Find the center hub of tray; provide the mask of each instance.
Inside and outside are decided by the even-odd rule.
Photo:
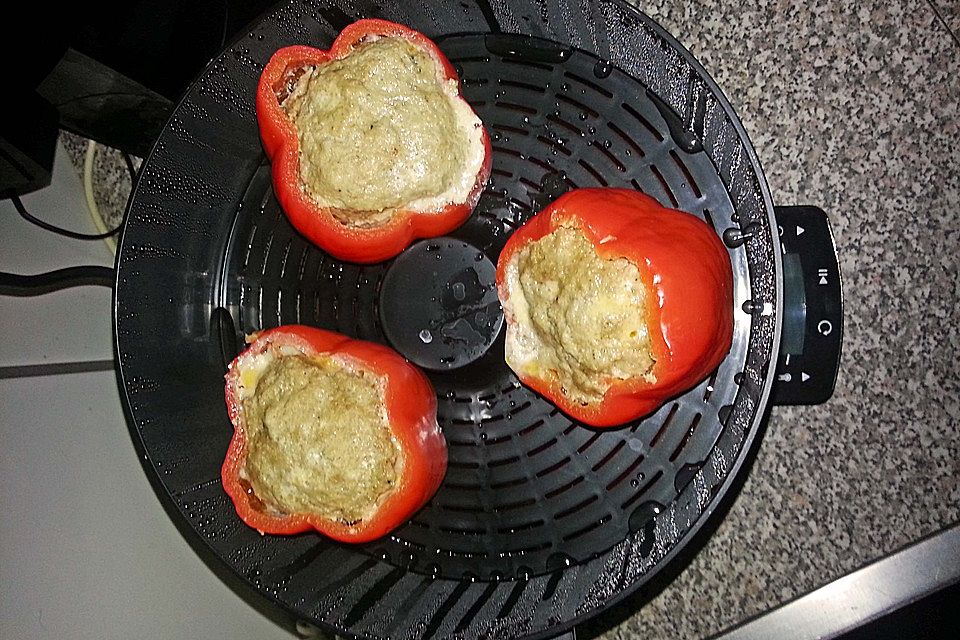
[[[465,366],[484,355],[497,338],[503,323],[503,316],[495,287],[495,266],[482,251],[464,241],[442,237],[417,242],[396,258],[384,277],[380,293],[380,317],[384,333],[394,348],[415,364],[433,370],[448,370]]]

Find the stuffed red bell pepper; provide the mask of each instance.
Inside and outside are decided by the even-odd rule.
[[[611,188],[571,190],[535,216],[510,237],[498,260],[497,287],[507,322],[506,359],[521,381],[552,401],[568,415],[587,424],[600,427],[617,425],[650,413],[669,398],[696,385],[718,366],[730,348],[733,328],[732,272],[727,250],[711,227],[691,214],[665,208],[637,191]]]
[[[313,529],[336,540],[358,543],[380,538],[407,520],[434,495],[446,471],[447,447],[436,420],[436,395],[426,376],[398,354],[386,347],[311,327],[290,325],[253,334],[248,348],[231,363],[226,377],[225,397],[234,432],[222,469],[222,483],[243,522],[265,534],[293,534]]]
[[[459,226],[471,213],[490,174],[492,158],[489,138],[481,122],[461,95],[457,72],[435,44],[419,32],[385,20],[364,19],[345,27],[327,51],[303,45],[278,49],[262,72],[257,90],[256,109],[263,146],[272,163],[274,191],[289,220],[304,236],[337,258],[362,263],[382,261],[398,254],[416,238],[439,236]]]

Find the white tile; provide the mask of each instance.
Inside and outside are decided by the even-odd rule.
[[[111,291],[104,287],[87,286],[55,292],[35,298],[0,296],[0,322],[5,338],[0,344],[0,366],[111,359],[112,355]],[[21,218],[10,200],[1,200],[0,205],[0,271],[27,275],[66,267],[86,265],[113,266],[113,255],[103,241],[85,241],[65,238],[32,225]],[[96,233],[95,228],[86,205],[81,181],[64,150],[58,145],[51,185],[21,198],[29,213],[48,222],[83,233]]]
[[[0,621],[0,638],[155,639],[186,638],[229,638],[233,640],[290,640],[293,636],[257,612],[222,583],[195,554],[172,524],[150,487],[134,451],[123,416],[113,372],[0,380]]]

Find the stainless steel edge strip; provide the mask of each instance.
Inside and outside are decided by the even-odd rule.
[[[765,640],[788,637],[796,640],[832,638],[960,581],[960,522],[911,545],[766,613],[715,636],[713,640]]]

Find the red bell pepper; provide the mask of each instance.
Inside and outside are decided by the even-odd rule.
[[[300,176],[299,142],[295,125],[280,104],[292,88],[302,69],[346,57],[357,44],[373,37],[390,36],[405,38],[422,49],[439,64],[445,79],[460,82],[454,67],[432,41],[422,34],[404,26],[380,19],[362,19],[348,26],[340,33],[328,51],[301,45],[280,48],[264,68],[257,88],[256,109],[260,133],[267,156],[271,159],[275,193],[290,221],[304,236],[337,258],[360,263],[378,262],[395,256],[405,249],[414,239],[438,236],[453,230],[468,218],[477,202],[490,174],[492,162],[491,145],[485,128],[482,134],[484,158],[472,191],[464,202],[450,203],[439,210],[432,211],[398,210],[387,223],[374,227],[362,228],[345,225],[336,219],[329,208],[318,205],[303,189]]]
[[[693,387],[717,367],[730,349],[733,329],[733,292],[732,271],[727,250],[711,227],[693,215],[663,207],[655,200],[631,189],[593,188],[569,191],[523,225],[508,240],[498,260],[496,282],[510,332],[513,323],[505,268],[520,249],[566,224],[580,228],[602,259],[626,258],[638,268],[647,301],[645,322],[651,343],[654,383],[641,376],[613,382],[600,401],[585,405],[562,394],[559,382],[534,376],[522,371],[516,372],[522,382],[539,392],[576,420],[598,427],[619,425],[652,412],[670,398]]]
[[[336,333],[299,325],[288,325],[254,334],[248,348],[232,362],[226,375],[225,395],[229,416],[235,429],[221,471],[223,485],[242,521],[263,533],[294,534],[313,529],[331,538],[345,542],[360,543],[382,537],[407,520],[431,498],[438,488],[446,471],[447,457],[446,443],[437,423],[437,403],[434,389],[424,374],[391,349],[374,343],[352,339]],[[256,495],[242,474],[247,456],[244,408],[240,398],[241,377],[254,358],[268,352],[280,357],[281,348],[289,353],[290,349],[308,356],[329,356],[350,366],[374,373],[383,381],[387,422],[399,449],[398,477],[389,494],[383,498],[372,517],[350,524],[309,513],[282,514],[264,504]]]

